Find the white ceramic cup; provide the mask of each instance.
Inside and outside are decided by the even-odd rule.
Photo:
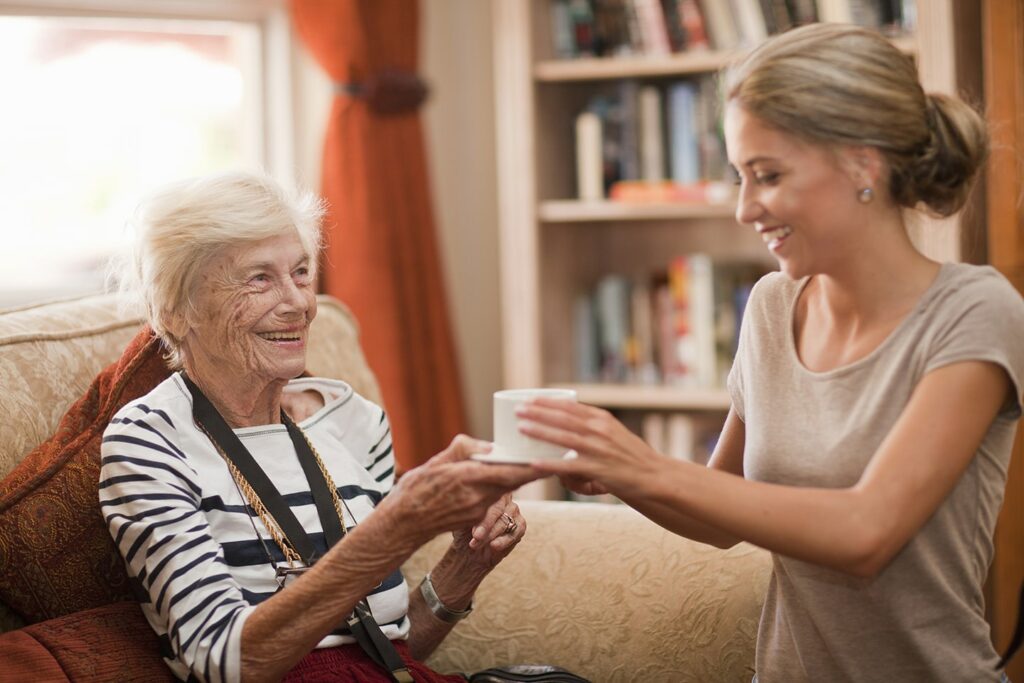
[[[529,462],[539,460],[562,459],[569,450],[562,447],[529,437],[521,433],[518,428],[519,419],[515,413],[517,407],[526,401],[536,398],[552,398],[577,402],[577,392],[570,389],[531,388],[496,391],[493,396],[494,447],[487,460],[498,462]]]

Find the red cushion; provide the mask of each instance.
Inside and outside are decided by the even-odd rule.
[[[144,395],[169,375],[158,340],[147,326],[131,341],[121,358],[100,373],[86,392],[66,413],[53,436],[30,453],[0,485],[0,599],[30,623],[133,598],[122,560],[99,511],[97,488],[100,464],[100,445],[103,431],[116,411],[130,401]]]
[[[38,623],[19,630],[0,635],[0,682],[49,681],[116,681],[124,683],[174,681],[174,677],[161,658],[158,640],[136,602],[122,602]]]

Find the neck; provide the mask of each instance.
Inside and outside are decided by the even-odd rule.
[[[902,311],[917,301],[937,275],[939,264],[927,258],[914,247],[898,214],[887,221],[875,221],[862,232],[872,231],[874,235],[861,234],[859,239],[845,250],[842,260],[827,272],[814,276],[822,303],[835,318],[867,321],[887,316],[894,311]]]
[[[277,424],[281,422],[281,398],[286,380],[261,381],[255,378],[223,378],[219,372],[205,372],[186,359],[184,369],[190,378],[210,401],[231,428]]]

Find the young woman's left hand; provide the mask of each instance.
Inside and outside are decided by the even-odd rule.
[[[613,494],[626,476],[634,476],[644,469],[656,467],[660,456],[644,441],[628,429],[606,410],[575,402],[552,399],[539,398],[523,404],[517,410],[520,431],[525,435],[562,446],[576,452],[577,457],[564,460],[535,462],[534,470],[557,475],[572,489],[581,488],[596,492],[610,490]]]

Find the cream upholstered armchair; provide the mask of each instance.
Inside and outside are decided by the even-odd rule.
[[[508,663],[544,663],[560,665],[598,682],[750,681],[758,619],[769,572],[769,559],[765,552],[743,545],[724,551],[684,540],[659,528],[624,506],[538,501],[521,502],[529,527],[523,543],[481,586],[473,615],[455,629],[429,662],[438,670],[467,672]],[[117,360],[142,325],[138,318],[120,313],[113,296],[97,296],[0,313],[0,478],[15,470],[23,458],[54,431],[65,412],[103,368]],[[23,606],[26,589],[37,602],[52,609],[43,616],[63,614],[57,600],[42,599],[50,589],[75,590],[63,583],[92,572],[93,560],[79,560],[68,569],[58,558],[72,555],[75,548],[41,548],[15,566],[12,559],[29,544],[55,542],[60,530],[46,527],[61,514],[99,514],[88,503],[96,501],[93,482],[52,478],[36,481],[34,508],[0,484],[0,599]],[[339,302],[322,296],[310,349],[309,368],[312,373],[346,380],[370,399],[379,400],[379,390],[358,345],[358,329],[349,312]],[[449,541],[441,536],[415,554],[404,567],[410,585],[415,585]],[[16,612],[0,602],[0,631],[11,631],[26,623]],[[83,491],[46,491],[55,480]],[[57,647],[30,629],[50,649]]]

